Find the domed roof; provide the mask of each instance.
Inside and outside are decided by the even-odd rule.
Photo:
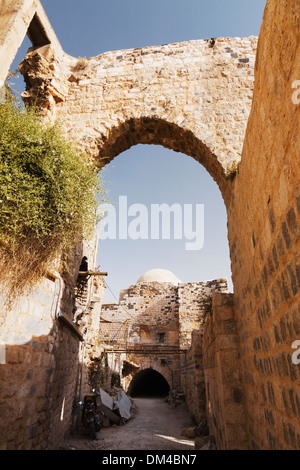
[[[175,285],[177,285],[182,282],[170,271],[165,269],[153,269],[146,272],[141,276],[140,277],[137,282],[154,282],[167,283],[171,283]]]

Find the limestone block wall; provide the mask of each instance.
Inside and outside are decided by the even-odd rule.
[[[39,96],[45,116],[52,120],[59,118],[63,121],[67,133],[78,140],[79,144],[102,166],[124,150],[137,143],[159,144],[191,156],[203,164],[217,182],[226,203],[237,329],[241,349],[239,367],[243,378],[246,419],[245,425],[251,448],[270,449],[299,449],[300,445],[300,381],[299,365],[292,362],[292,342],[299,339],[299,228],[300,224],[299,163],[299,106],[295,87],[300,77],[299,63],[300,7],[298,0],[268,0],[260,35],[255,66],[255,85],[253,97],[254,71],[253,67],[257,44],[256,38],[224,38],[124,51],[109,52],[82,62],[56,50],[55,41],[48,37],[49,43],[39,44],[28,54],[21,66],[27,85],[25,99],[29,102]],[[19,447],[40,445],[40,425],[29,431],[34,413],[19,411],[24,437],[18,433],[15,414],[12,423],[6,423],[1,435],[9,437],[8,429],[15,430],[10,442],[18,442]],[[11,379],[4,384],[26,383],[28,399],[31,392],[21,362],[12,362],[12,368],[0,365],[3,375]],[[216,370],[212,365],[210,387],[217,404],[222,398],[220,362]],[[226,179],[225,171],[232,162],[241,160],[236,178]],[[34,356],[29,344],[13,345],[28,348],[28,360],[42,361],[41,353]],[[7,401],[18,394],[13,385],[5,390]],[[72,288],[66,291],[65,300],[71,299]],[[220,423],[224,423],[222,409],[220,403]],[[5,437],[4,448],[11,445]],[[53,354],[58,346],[54,341]]]
[[[116,328],[121,329],[121,325],[128,321],[128,327],[125,341],[135,343],[147,344],[159,343],[169,345],[176,345],[182,349],[186,349],[191,344],[191,331],[203,324],[205,313],[214,292],[228,292],[227,282],[224,278],[216,280],[190,283],[182,283],[176,286],[169,283],[151,282],[139,282],[128,289],[121,291],[119,304],[103,304],[101,311],[103,337],[106,342],[111,338],[116,337]],[[114,324],[105,323],[106,321]]]
[[[0,61],[1,65],[0,76],[0,86],[1,88],[7,76],[9,69],[20,46],[27,32],[31,41],[34,46],[41,46],[51,43],[58,56],[64,53],[39,0],[0,0]]]
[[[190,347],[181,358],[181,387],[185,396],[185,401],[192,416],[195,422],[199,424],[202,418],[206,418],[206,399],[204,374],[203,357],[203,329],[192,330],[191,341],[191,345]]]
[[[299,257],[300,197],[299,188],[300,174],[299,161],[300,149],[299,128],[300,106],[297,102],[297,88],[294,82],[300,78],[300,5],[298,1],[272,0],[267,2],[259,39],[255,70],[255,86],[253,104],[248,124],[239,173],[235,179],[232,199],[228,209],[228,232],[231,257],[237,327],[241,345],[241,360],[240,365],[244,380],[248,431],[252,448],[269,449],[300,449],[300,365],[293,362],[292,355],[295,351],[292,347],[293,341],[300,339],[299,318],[299,295],[300,273]]]
[[[233,294],[217,293],[213,295],[211,314],[207,316],[205,322],[200,329],[193,331],[191,345],[182,358],[181,371],[181,385],[185,395],[186,403],[197,424],[203,417],[207,418],[210,434],[214,436],[219,450],[233,450],[249,448],[249,444],[246,424],[245,399],[242,376],[239,366],[240,349],[234,314],[233,301]]]
[[[79,382],[75,391],[74,401],[76,406],[85,394],[90,393],[92,388],[91,379],[91,367],[95,358],[101,358],[103,353],[103,345],[100,340],[101,336],[100,334],[99,323],[101,309],[106,287],[103,278],[98,276],[92,278],[91,298],[85,313],[82,318],[82,323],[80,326],[80,330],[85,332],[84,337],[84,341],[81,347]],[[75,427],[78,423],[79,416],[76,416],[76,420],[74,420],[74,425]]]
[[[44,385],[41,394],[47,397],[49,405],[49,411],[48,415],[41,413],[38,404],[34,401],[34,407],[39,414],[38,422],[34,428],[30,430],[29,441],[22,443],[21,449],[28,446],[34,449],[41,449],[49,450],[57,448],[64,437],[71,430],[73,423],[74,394],[78,385],[79,375],[78,365],[82,360],[82,355],[81,351],[82,345],[77,335],[72,332],[69,327],[64,324],[60,324],[57,332],[56,341],[54,344],[52,370],[46,370],[46,380],[51,380],[52,383]],[[35,374],[40,374],[40,366],[35,366]],[[22,422],[26,416],[22,415]],[[53,375],[48,378],[51,372]]]
[[[228,292],[228,287],[226,279],[217,279],[217,280],[189,283],[179,285],[178,290],[179,314],[179,336],[180,348],[185,349],[191,345],[191,332],[202,325],[205,319],[208,310],[210,309],[212,300],[212,295],[217,292]]]
[[[75,426],[78,415],[74,415],[73,411],[85,392],[90,391],[88,387],[89,348],[94,341],[93,335],[99,336],[99,313],[94,306],[101,303],[104,293],[103,283],[96,286],[91,281],[90,303],[79,327],[73,320],[74,315],[76,278],[83,253],[89,256],[93,268],[94,244],[85,243],[84,246],[77,246],[72,252],[67,273],[58,271],[60,264],[57,259],[57,265],[42,278],[40,282],[17,298],[14,304],[9,305],[5,296],[5,291],[2,284],[1,303],[0,362],[0,449],[7,450],[51,449],[57,447],[64,436]]]
[[[2,450],[47,449],[58,443],[70,427],[71,414],[74,397],[75,383],[77,379],[77,365],[79,361],[80,337],[72,332],[66,324],[51,312],[51,305],[55,304],[54,281],[44,281],[40,286],[35,288],[35,295],[21,298],[19,308],[16,305],[7,317],[6,333],[2,338],[2,358],[0,366],[0,446]],[[11,322],[13,315],[17,319],[16,323]]]
[[[109,345],[117,351],[125,351],[125,357],[121,356],[117,359],[123,361],[125,358],[139,367],[121,376],[122,385],[127,389],[134,374],[144,369],[151,368],[156,370],[164,376],[171,388],[180,384],[180,361],[178,332],[178,300],[177,287],[169,283],[163,283],[155,282],[140,282],[121,291],[119,304],[110,304],[102,306],[100,317],[100,338],[105,347]],[[122,364],[116,363],[111,365],[111,372],[122,369]],[[108,353],[110,359],[111,353]]]
[[[195,376],[186,377],[192,370],[186,363],[183,353],[190,347],[192,338],[192,331],[202,325],[206,316],[205,309],[209,307],[214,292],[227,292],[227,282],[224,278],[218,280],[181,284],[175,286],[170,283],[152,282],[139,282],[128,289],[121,291],[119,304],[102,305],[100,317],[100,334],[102,345],[114,347],[116,351],[125,349],[127,359],[138,365],[139,369],[133,370],[130,376],[126,376],[124,383],[127,388],[133,375],[140,370],[151,367],[164,375],[171,388],[181,385],[181,380],[187,381],[186,389],[189,393],[195,388],[199,381],[193,382]],[[195,407],[198,417],[198,398]],[[181,367],[184,371],[184,379],[182,379]],[[194,365],[194,359],[190,359]],[[202,396],[202,390],[198,393]]]
[[[233,294],[215,294],[213,298],[212,313],[207,320],[204,329],[202,346],[207,415],[210,433],[215,437],[217,448],[225,450],[248,449],[248,438],[246,426],[245,397],[241,372],[239,368],[239,340],[235,323],[233,303]]]
[[[123,321],[123,325],[128,319],[128,327],[124,341],[128,344],[132,343],[147,344],[155,344],[162,343],[166,345],[178,345],[178,310],[177,287],[167,283],[152,282],[146,283],[139,282],[126,290],[121,291],[120,297],[120,301],[118,305],[102,305],[101,318],[119,323]],[[119,340],[121,339],[122,331],[122,327],[120,326]],[[108,333],[106,325],[106,339]]]
[[[109,52],[87,59],[77,59],[66,55],[58,55],[52,45],[37,48],[28,53],[19,68],[27,84],[23,99],[29,103],[39,97],[44,114],[51,120],[60,119],[68,135],[77,141],[85,151],[96,159],[100,168],[123,151],[138,143],[159,144],[191,156],[204,165],[218,184],[226,198],[227,188],[224,171],[234,163],[240,160],[247,121],[249,115],[253,93],[254,64],[257,44],[257,37],[243,38],[218,38],[214,40],[202,40],[159,46]]]

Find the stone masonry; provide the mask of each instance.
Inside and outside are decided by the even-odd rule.
[[[300,107],[293,98],[295,82],[300,76],[300,3],[296,0],[267,0],[258,46],[255,69],[255,87],[252,108],[248,123],[239,173],[235,179],[231,202],[228,208],[228,233],[230,248],[237,328],[240,341],[241,365],[246,396],[247,424],[251,448],[270,449],[300,449],[300,365],[293,362],[293,342],[300,339],[299,319],[300,315],[299,293],[300,277],[299,259],[300,195],[299,191],[300,171],[299,159],[300,151],[299,127]]]
[[[228,220],[228,234],[234,290],[234,298],[213,301],[213,311],[203,332],[192,335],[196,343],[186,353],[181,374],[193,401],[197,388],[191,379],[197,366],[204,371],[194,376],[202,388],[204,378],[210,433],[214,435],[219,448],[282,449],[300,449],[300,365],[293,360],[293,342],[300,339],[299,314],[300,267],[299,262],[300,204],[299,125],[300,111],[297,87],[300,79],[300,5],[298,0],[267,0],[260,38],[223,38],[211,39],[131,50],[110,52],[88,59],[76,59],[63,52],[38,0],[1,0],[0,51],[2,82],[26,31],[34,44],[20,66],[28,87],[23,98],[29,103],[37,97],[46,120],[61,120],[67,133],[96,163],[99,169],[124,150],[137,143],[158,144],[193,157],[204,166],[218,184],[226,205]],[[74,317],[76,281],[82,250],[74,251],[74,262],[69,274],[51,273],[34,291],[27,294],[13,310],[1,314],[1,324],[0,365],[1,449],[53,448],[72,425],[74,401],[85,369],[90,360],[97,332],[101,295],[92,310],[87,306],[85,313],[93,312],[97,316],[82,321],[82,332]],[[44,303],[48,295],[62,314],[51,317],[53,309]],[[197,415],[202,405],[195,402],[191,404]],[[26,338],[20,345],[17,341],[23,333]],[[63,291],[59,290],[59,279],[63,279]],[[220,339],[224,332],[226,339],[225,346]],[[185,341],[185,328],[179,341]],[[83,341],[87,336],[89,340],[85,349]],[[19,407],[11,408],[12,399]]]
[[[180,283],[176,285],[169,282],[147,281],[139,281],[125,290],[121,291],[119,304],[102,304],[100,315],[100,342],[110,347],[105,350],[116,352],[121,351],[125,353],[123,359],[139,366],[121,378],[121,382],[126,390],[135,373],[150,367],[162,374],[169,384],[171,389],[181,385],[181,371],[183,353],[191,346],[191,334],[193,330],[199,328],[205,321],[207,307],[203,300],[211,299],[212,295],[217,292],[227,292],[227,283],[224,279],[194,283]],[[122,370],[123,366],[118,364],[118,368]],[[113,364],[110,369],[114,369]]]
[[[50,121],[60,119],[68,136],[78,142],[86,152],[96,158],[99,169],[123,151],[138,143],[157,144],[191,156],[204,165],[226,195],[226,181],[224,172],[240,160],[247,121],[249,114],[253,92],[254,66],[257,37],[243,38],[219,38],[214,41],[206,40],[192,41],[156,47],[110,52],[88,59],[78,59],[65,55],[57,56],[51,45],[31,50],[19,67],[27,85],[22,98],[29,103],[38,98],[44,113]]]

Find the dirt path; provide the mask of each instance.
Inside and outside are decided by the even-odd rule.
[[[63,444],[62,449],[86,450],[90,449],[97,450],[194,450],[194,440],[181,436],[181,429],[192,426],[191,418],[184,403],[177,408],[171,408],[162,398],[135,398],[134,400],[136,407],[135,417],[122,426],[104,428],[98,433],[98,437],[104,440],[91,440],[84,436],[67,438]]]

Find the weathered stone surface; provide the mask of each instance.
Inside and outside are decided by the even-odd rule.
[[[299,163],[300,146],[299,133],[300,106],[293,101],[294,81],[299,79],[300,5],[298,1],[267,1],[258,44],[256,63],[254,98],[247,129],[239,172],[234,183],[234,196],[228,210],[228,233],[231,255],[237,329],[240,341],[240,370],[244,383],[246,414],[246,428],[252,448],[266,449],[299,449],[300,439],[299,414],[293,407],[293,397],[299,396],[299,365],[292,363],[292,342],[300,337],[292,313],[299,317],[299,280],[296,275],[299,258],[299,215],[296,208],[299,195],[300,168]]]
[[[191,156],[204,165],[219,185],[225,198],[228,184],[223,172],[240,160],[245,132],[253,94],[254,65],[257,42],[257,37],[244,38],[217,38],[212,48],[209,40],[192,41],[161,46],[110,52],[87,59],[77,59],[66,55],[58,57],[54,53],[49,55],[49,47],[40,48],[28,53],[20,67],[28,87],[22,98],[31,103],[38,95],[45,115],[51,120],[60,119],[67,134],[78,142],[86,152],[96,159],[100,168],[123,151],[138,143],[159,144]]]
[[[4,351],[0,366],[0,436],[1,448],[10,450],[27,449],[50,449],[55,447],[59,441],[75,424],[78,415],[74,415],[74,406],[83,394],[89,391],[88,380],[88,356],[90,340],[95,338],[99,333],[94,331],[95,321],[98,329],[98,312],[93,312],[93,303],[100,303],[103,297],[103,287],[91,279],[89,288],[93,296],[93,302],[85,315],[89,315],[82,333],[73,321],[73,308],[76,304],[75,288],[78,269],[83,253],[92,260],[94,256],[94,244],[89,245],[76,246],[77,253],[72,258],[67,276],[63,277],[58,271],[59,261],[46,275],[39,284],[19,298],[8,309],[4,288],[1,293],[1,303],[2,307],[0,341]],[[86,342],[86,355],[84,355],[80,345],[83,338]],[[69,320],[69,324],[60,320],[62,312]],[[94,345],[93,349],[96,354],[98,350]],[[81,389],[78,388],[81,380]],[[78,367],[81,361],[82,367]],[[75,326],[70,328],[70,324]]]
[[[40,46],[51,43],[56,52],[57,57],[64,53],[39,0],[0,0],[0,61],[1,65],[0,76],[0,88],[1,88],[7,76],[9,69],[20,46],[27,32],[31,41],[34,46]]]
[[[52,40],[41,43],[27,55],[21,66],[27,85],[24,99],[30,102],[38,95],[45,117],[51,120],[62,119],[67,134],[94,158],[100,168],[125,149],[138,143],[159,144],[191,156],[203,164],[218,184],[226,204],[228,217],[228,233],[234,289],[234,317],[230,305],[216,302],[213,308],[215,315],[208,323],[199,345],[192,344],[185,363],[187,400],[194,404],[195,416],[206,403],[209,409],[209,424],[219,448],[300,449],[299,404],[299,365],[292,362],[292,342],[299,339],[299,291],[300,277],[299,254],[300,199],[299,190],[300,170],[299,107],[295,85],[299,79],[300,5],[298,0],[267,0],[256,56],[254,97],[253,92],[256,38],[220,38],[215,41],[190,41],[186,43],[107,53],[85,60],[78,60],[62,53]],[[51,327],[40,297],[38,306],[30,295],[24,298],[23,314],[13,311],[3,314],[0,325],[10,342],[1,345],[1,439],[0,448],[50,448],[70,426],[78,363],[83,361],[73,330],[53,319],[53,327],[45,335],[44,326]],[[15,21],[21,7],[21,34],[25,32],[39,1],[3,2],[9,16],[0,23],[0,54],[4,75],[20,38],[10,27],[8,19]],[[70,312],[75,306],[76,262],[69,276],[62,304]],[[95,342],[89,332],[90,320],[77,317],[82,332],[88,335],[87,351],[93,353]],[[242,159],[235,178],[226,178],[225,172],[232,163]],[[197,388],[203,391],[204,377],[207,388],[205,403],[194,399]],[[97,321],[92,320],[91,335],[96,335]],[[22,396],[17,410],[10,403]],[[35,328],[42,336],[27,337]],[[205,345],[202,359],[198,354],[203,340]],[[190,371],[199,371],[194,384]],[[83,384],[87,388],[87,372],[83,371]],[[29,323],[24,311],[32,310]],[[46,296],[53,290],[43,286]],[[9,362],[4,365],[4,352]]]
[[[238,338],[235,326],[233,303],[234,296],[230,294],[217,294],[213,295],[212,313],[205,325],[201,346],[203,354],[203,363],[206,397],[205,403],[207,414],[209,431],[211,435],[215,436],[216,444],[218,449],[247,449],[248,443],[247,433],[243,429],[246,424],[246,416],[244,404],[244,392],[239,363],[239,355]],[[226,326],[230,320],[231,327]],[[239,432],[234,431],[239,428]]]
[[[181,385],[183,376],[191,372],[190,364],[182,364],[181,353],[190,347],[192,338],[192,331],[202,325],[206,316],[203,300],[214,293],[227,291],[227,283],[224,279],[194,283],[180,283],[175,285],[171,282],[145,281],[143,275],[137,283],[121,291],[119,304],[103,304],[101,309],[100,330],[100,341],[114,347],[127,351],[127,359],[139,367],[131,369],[127,367],[128,373],[123,372],[122,385],[127,389],[134,375],[144,369],[151,368],[162,374],[167,381],[171,389]],[[120,361],[117,368],[113,365],[114,359],[111,353],[108,358],[110,368],[119,372],[123,369]],[[144,351],[148,351],[147,355]]]

